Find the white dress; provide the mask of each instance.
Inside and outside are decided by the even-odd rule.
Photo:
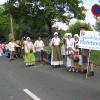
[[[72,59],[68,57],[70,56],[67,56],[67,57],[67,66],[69,66],[70,68],[71,64]],[[74,54],[75,53],[71,50],[72,51],[67,51],[67,53],[72,54],[70,53]]]
[[[61,47],[61,51],[62,55],[65,55],[66,53],[64,43],[63,44]],[[62,41],[64,39],[63,37]]]
[[[69,40],[67,37],[66,42],[67,48],[72,47],[73,50],[74,48],[74,39],[72,38]]]
[[[78,56],[79,60],[78,64],[81,65],[82,65],[82,56],[83,55],[79,54],[79,49],[75,49],[75,52],[78,52],[77,58]]]
[[[52,48],[51,61],[51,65],[62,65],[63,63],[63,61],[53,61],[53,48]],[[59,45],[60,39],[61,38],[54,39],[56,38],[52,38],[52,42],[54,42],[54,45]]]

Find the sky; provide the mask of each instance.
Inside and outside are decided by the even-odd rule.
[[[92,15],[91,9],[94,4],[99,4],[99,0],[82,0],[83,2],[83,7],[84,5],[87,10],[88,8],[88,11],[86,13],[86,17],[84,21],[82,20],[80,21],[88,23],[90,22],[91,25],[95,25],[96,19],[95,20],[93,13]],[[68,26],[65,26],[67,25],[60,22],[57,22],[52,26],[57,27],[57,25],[59,29],[63,28],[61,29],[66,30],[68,29]],[[74,23],[78,20],[75,19],[72,19],[70,22],[70,24]],[[8,0],[0,0],[0,4],[2,4]]]

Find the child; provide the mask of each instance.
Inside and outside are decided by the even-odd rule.
[[[83,72],[82,61],[81,48],[80,50],[78,44],[76,44],[75,55],[75,56],[79,58],[79,59],[78,63],[76,60],[75,63],[75,67],[77,74],[78,72],[78,68],[82,69],[81,70],[81,72]]]
[[[71,63],[72,59],[73,58],[68,57],[71,55],[69,54],[74,54],[74,50],[73,52],[72,47],[69,47],[66,53],[67,57],[67,65],[69,68],[69,73],[72,69]]]

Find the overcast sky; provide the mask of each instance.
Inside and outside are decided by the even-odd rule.
[[[95,20],[91,11],[91,7],[95,4],[99,4],[99,0],[81,0],[83,1],[83,5],[84,5],[87,10],[88,8],[88,11],[86,13],[86,17],[84,21],[84,22],[88,22],[86,23],[90,22],[91,25],[95,25],[96,19]],[[58,22],[53,26],[58,26],[60,30],[60,28],[61,28],[65,30],[69,27],[64,24],[59,22]],[[70,24],[76,22],[77,20],[76,19],[72,19]],[[8,0],[0,0],[0,4],[2,4]]]

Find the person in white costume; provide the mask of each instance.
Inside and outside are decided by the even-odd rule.
[[[75,57],[76,55],[79,59],[78,64],[79,65],[75,64],[75,67],[77,73],[79,68],[80,70],[81,68],[81,72],[83,72],[82,59],[81,49],[79,47],[79,38],[78,34],[75,34],[74,37],[74,45]]]
[[[35,50],[35,52],[39,53],[38,54],[42,51],[40,50],[44,50],[44,43],[41,39],[41,35],[40,37],[39,35],[38,40],[36,40],[34,44]],[[40,58],[41,58],[43,62],[43,58],[39,56],[38,58],[40,62]]]
[[[12,38],[10,42],[9,41],[9,45],[8,48],[9,46],[10,56],[10,61],[13,60],[14,60],[14,55],[15,47],[21,47],[15,43],[14,42]]]
[[[28,37],[26,38],[27,42],[25,44],[25,48],[24,46],[25,50],[25,54],[24,61],[26,64],[26,66],[31,66],[35,64],[35,56],[34,55],[35,51],[33,43],[31,41],[30,37]]]
[[[72,47],[69,46],[67,52],[66,51],[67,59],[67,66],[69,67],[69,71],[73,70],[72,69],[72,63],[71,65],[72,60],[69,56],[70,54],[74,54],[74,50],[73,52]]]
[[[70,46],[74,51],[74,41],[72,37],[72,34],[71,33],[67,33],[68,37],[67,39],[66,37],[66,49],[67,47],[66,53],[68,49]],[[73,66],[72,70],[75,71],[74,66],[73,59],[72,62],[72,66]],[[67,67],[67,58],[66,60],[66,69]]]
[[[64,60],[66,53],[65,49],[65,45],[66,39],[65,40],[66,35],[64,35],[63,39],[62,37],[63,45],[61,47],[61,53],[63,57]]]
[[[58,33],[56,31],[54,34],[54,38],[52,38],[52,50],[51,61],[51,65],[56,65],[55,68],[61,67],[59,66],[63,64],[63,62],[61,53],[61,49],[59,45],[60,43],[60,38],[58,38]]]

